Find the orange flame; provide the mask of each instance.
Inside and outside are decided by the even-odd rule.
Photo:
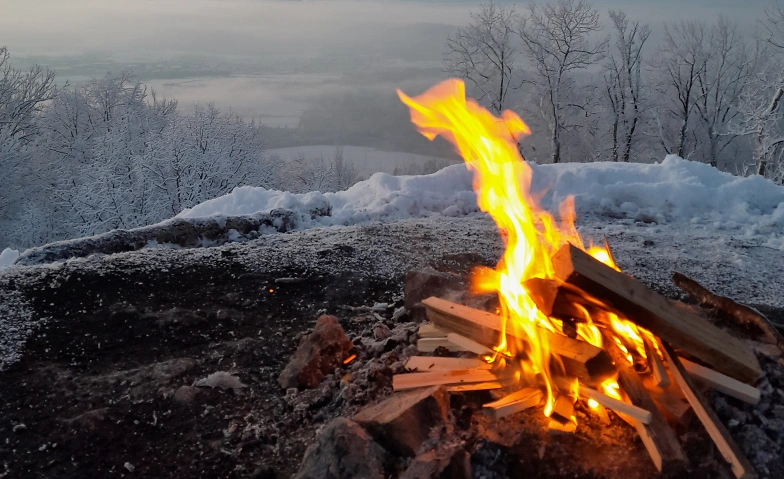
[[[553,387],[549,369],[550,355],[549,346],[540,325],[553,330],[550,320],[539,311],[522,284],[525,280],[536,277],[554,278],[551,257],[560,246],[569,241],[582,245],[572,223],[574,216],[571,202],[563,207],[568,211],[565,226],[560,226],[549,213],[539,208],[530,193],[532,171],[518,153],[517,139],[530,133],[528,126],[512,111],[504,111],[499,119],[472,100],[465,97],[465,86],[461,80],[448,80],[436,86],[417,98],[411,98],[398,90],[401,100],[410,108],[412,121],[424,136],[431,140],[440,135],[453,143],[458,149],[469,169],[474,171],[474,188],[477,193],[479,207],[493,217],[506,244],[506,250],[494,273],[481,275],[479,289],[498,291],[501,302],[501,313],[506,327],[516,328],[528,338],[524,345],[518,345],[528,358],[527,366],[532,368],[532,373],[541,378],[547,393],[545,413],[549,417],[554,403]],[[503,342],[497,349],[503,352],[510,346]]]
[[[534,384],[538,381],[546,392],[545,416],[551,416],[555,398],[550,370],[550,352],[545,330],[563,333],[560,322],[547,317],[538,309],[523,285],[528,278],[555,278],[551,257],[563,244],[570,243],[586,251],[599,261],[619,271],[608,248],[592,246],[586,249],[574,226],[575,217],[573,197],[569,197],[559,207],[560,223],[540,207],[531,192],[532,169],[523,161],[518,149],[518,139],[530,134],[530,129],[517,114],[506,110],[498,118],[465,95],[465,86],[463,81],[452,79],[437,85],[418,97],[412,98],[397,90],[401,101],[409,107],[412,121],[423,135],[431,140],[441,136],[455,145],[469,169],[474,172],[473,184],[479,207],[494,218],[505,245],[505,251],[495,270],[483,269],[474,276],[474,288],[480,291],[497,292],[500,300],[500,314],[503,318],[502,342],[494,349],[507,357],[522,358],[516,377]],[[576,324],[578,337],[598,347],[602,347],[602,333],[591,320],[587,310],[583,312],[587,321]],[[639,329],[628,327],[626,319],[615,316],[610,322],[613,332],[631,340],[638,352],[636,339],[641,337]],[[613,379],[602,385],[605,394],[620,398],[618,383]],[[511,345],[506,343],[506,328],[514,328],[516,335],[525,337],[527,341]],[[578,386],[576,381],[572,391],[561,391],[577,397]],[[646,352],[641,338],[642,355]]]

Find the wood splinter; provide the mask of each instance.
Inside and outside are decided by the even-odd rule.
[[[708,402],[698,391],[681,361],[676,355],[671,345],[663,343],[662,351],[673,375],[675,380],[681,388],[695,413],[702,423],[724,458],[729,463],[737,479],[748,479],[756,477],[754,470],[740,448],[735,442]]]

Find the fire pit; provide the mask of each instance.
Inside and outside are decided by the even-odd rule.
[[[415,99],[399,92],[401,99],[411,110],[412,121],[429,140],[441,135],[456,145],[470,170],[474,170],[474,186],[480,207],[494,218],[507,247],[496,269],[476,269],[471,286],[475,293],[497,293],[500,303],[496,312],[483,311],[434,297],[422,301],[430,323],[420,327],[418,349],[424,353],[443,348],[462,357],[412,357],[405,366],[412,372],[393,377],[394,390],[398,391],[442,385],[450,392],[494,390],[497,400],[484,404],[484,411],[495,419],[540,405],[551,429],[570,433],[576,429],[575,402],[582,401],[598,418],[605,418],[610,408],[637,431],[658,471],[681,469],[688,460],[666,418],[677,419],[687,401],[738,478],[754,476],[754,471],[693,381],[696,377],[731,396],[755,405],[761,395],[752,385],[763,373],[752,349],[685,306],[667,300],[619,270],[608,244],[586,247],[574,227],[575,214],[572,199],[561,205],[560,222],[538,206],[531,188],[531,171],[518,153],[517,140],[531,131],[515,113],[505,111],[499,119],[466,97],[463,82],[450,79]]]

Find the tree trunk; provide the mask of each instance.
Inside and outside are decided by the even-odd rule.
[[[556,121],[553,127],[551,143],[552,149],[552,153],[551,162],[555,164],[560,162],[560,151],[561,147],[560,138],[560,126]]]

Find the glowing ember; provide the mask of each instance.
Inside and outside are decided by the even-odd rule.
[[[432,140],[439,135],[453,143],[474,175],[473,185],[480,208],[492,216],[507,247],[495,270],[479,270],[474,276],[474,289],[484,292],[497,292],[501,303],[499,314],[504,318],[501,343],[495,348],[496,352],[519,362],[520,370],[515,377],[529,384],[539,384],[546,393],[545,415],[551,415],[556,397],[550,366],[550,349],[545,330],[563,334],[563,323],[543,315],[524,286],[525,281],[534,278],[555,279],[551,257],[563,245],[568,242],[586,251],[602,263],[619,270],[608,249],[594,246],[586,249],[574,226],[575,216],[573,198],[568,198],[559,208],[560,221],[539,207],[531,192],[532,171],[519,154],[517,139],[530,134],[529,128],[517,114],[506,110],[498,118],[466,96],[463,81],[451,79],[435,86],[420,96],[412,98],[398,90],[399,98],[410,108],[412,121],[424,136]],[[601,324],[610,324],[616,340],[631,361],[632,357],[624,343],[630,344],[641,357],[645,358],[645,348],[641,335],[645,333],[623,318],[613,315],[610,319],[602,318]],[[584,321],[576,324],[578,338],[602,348],[602,332],[592,321],[589,312],[583,308]],[[612,378],[602,385],[603,393],[620,400],[618,383]],[[518,344],[506,344],[506,328],[514,328],[516,337],[526,337]],[[577,398],[580,385],[575,381],[568,389],[558,392]],[[499,359],[497,354],[488,361]]]

